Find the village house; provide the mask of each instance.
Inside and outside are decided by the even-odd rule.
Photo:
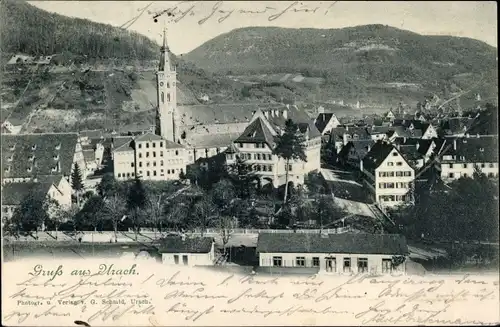
[[[86,179],[86,165],[81,145],[77,133],[42,133],[40,134],[31,134],[3,135],[1,144],[2,148],[2,183],[19,182],[29,182],[41,176],[62,175],[67,181],[71,182],[71,174],[76,164],[81,168],[82,179]]]
[[[238,156],[253,166],[256,174],[260,176],[261,180],[261,186],[270,182],[275,187],[285,184],[286,174],[286,170],[288,170],[288,181],[296,184],[303,184],[305,175],[310,172],[321,169],[320,163],[321,133],[318,131],[313,122],[304,111],[299,109],[295,106],[286,105],[279,108],[272,108],[260,109],[254,113],[251,122],[242,134],[235,140],[232,149],[226,154],[226,160],[228,164],[233,164]],[[307,162],[297,161],[291,161],[287,168],[285,161],[277,156],[272,154],[275,144],[274,138],[285,130],[285,122],[290,119],[297,124],[300,132],[304,135],[306,148],[305,153],[307,158]]]
[[[476,119],[468,117],[454,117],[442,121],[441,128],[446,136],[463,137],[473,125]]]
[[[315,125],[322,135],[324,135],[330,132],[335,128],[340,125],[340,122],[334,113],[319,113],[315,120]]]
[[[481,136],[477,135],[473,136],[447,139],[444,151],[443,151],[441,163],[441,177],[443,181],[450,181],[458,179],[462,177],[472,177],[476,167],[489,177],[494,178],[498,178],[498,136]]]
[[[357,168],[359,168],[359,163],[370,150],[373,145],[375,144],[375,140],[357,140],[353,141],[350,141],[343,147],[338,156],[340,161],[345,164],[347,164]]]
[[[67,180],[61,175],[56,175],[52,176],[42,176],[32,181],[26,182],[13,182],[2,185],[2,218],[7,220],[11,218],[15,210],[27,196],[35,194],[40,195],[55,201],[61,207],[67,207],[71,206],[72,200],[71,198],[72,192],[71,186]],[[52,204],[49,208],[49,215],[53,213],[54,206]]]
[[[189,238],[184,236],[177,236],[167,237],[160,240],[158,246],[159,252],[162,257],[162,263],[169,265],[198,266],[212,266],[215,262],[215,247],[214,239],[210,237],[195,237]]]
[[[23,122],[22,120],[11,117],[9,117],[9,118],[3,121],[1,125],[2,129],[2,134],[18,134],[20,133],[22,128]]]
[[[402,258],[401,263],[410,254],[405,237],[397,234],[366,234],[362,233],[356,234],[347,233],[337,234],[275,233],[260,233],[258,238],[256,251],[259,257],[259,267],[271,267],[282,270],[297,268],[305,269],[314,268],[320,273],[345,274],[369,273],[376,274],[388,274],[396,272],[405,273],[405,262],[397,266],[396,257]]]
[[[114,176],[118,180],[128,180],[137,177],[147,180],[178,180],[181,172],[186,172],[186,149],[180,144],[166,140],[160,136],[151,133],[148,133],[134,137],[117,137],[113,138],[113,146],[112,155]]]
[[[374,199],[383,207],[393,207],[411,200],[411,194],[408,193],[411,189],[411,183],[414,179],[415,175],[415,170],[395,146],[385,141],[379,141],[372,146],[370,150],[360,162],[360,169],[364,176],[364,183],[371,192]]]
[[[398,133],[400,138],[404,136],[408,137],[413,137],[425,139],[429,139],[438,137],[437,130],[434,126],[430,123],[423,122],[419,120],[395,120],[391,126],[400,126],[404,128],[405,133]]]

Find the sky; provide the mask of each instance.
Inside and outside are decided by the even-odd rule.
[[[273,26],[293,28],[338,28],[370,24],[382,24],[426,35],[450,35],[477,39],[497,47],[497,4],[493,1],[393,1],[246,1],[153,1],[29,1],[29,3],[45,10],[72,17],[85,18],[93,21],[127,28],[145,35],[160,43],[162,30],[166,25],[169,47],[176,54],[184,54],[217,36],[237,28],[252,26]]]

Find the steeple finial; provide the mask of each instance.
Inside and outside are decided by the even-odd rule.
[[[164,24],[163,31],[163,42],[161,47],[161,51],[159,67],[159,71],[167,71],[171,69],[170,63],[169,52],[167,41],[167,29],[165,25]]]

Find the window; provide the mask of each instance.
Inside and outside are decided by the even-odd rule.
[[[146,162],[146,167],[150,167],[150,162]]]
[[[176,150],[175,153],[176,157],[179,153],[178,150]]]
[[[174,255],[174,262],[176,265],[179,264],[179,255]]]
[[[154,158],[155,156],[156,158],[156,152],[154,151],[152,153]]]
[[[155,148],[156,147],[156,143],[154,142],[152,142],[152,147]]]
[[[404,164],[402,162],[398,162],[397,161],[396,166],[401,166]]]
[[[156,167],[156,161],[153,161],[153,167]]]
[[[397,152],[393,152],[392,155],[392,156],[396,156],[399,154]]]
[[[494,173],[490,172],[486,175],[490,178],[494,177]]]
[[[160,166],[163,166],[164,165],[164,161],[162,160],[160,160]]]
[[[164,103],[164,92],[161,92],[161,102]]]
[[[368,272],[368,259],[366,258],[358,258],[358,272],[365,273],[363,272]]]
[[[292,171],[292,165],[288,165],[288,171]]]
[[[138,145],[139,150],[141,147],[142,149],[142,144],[140,142]]]
[[[146,152],[146,158],[150,157],[149,156],[149,152]]]
[[[494,168],[494,164],[492,163],[490,163],[489,166],[490,168]]]
[[[130,173],[127,173],[126,176],[129,177],[130,177]]]
[[[351,258],[344,258],[344,262],[343,271],[346,272],[351,272]]]
[[[150,171],[147,171],[146,174],[149,178],[150,175]]]
[[[319,267],[320,263],[320,261],[319,257],[313,257],[312,260],[312,266],[315,267]]]
[[[118,176],[119,179],[121,177],[121,173],[118,173],[117,177]]]
[[[243,148],[243,143],[239,143],[238,147],[239,145],[239,148]]]
[[[273,257],[273,266],[276,267],[281,267],[282,265],[282,257],[280,256],[277,256]]]
[[[387,165],[390,166],[394,166],[394,163],[392,162],[388,162]]]
[[[465,172],[463,175],[464,178],[467,178],[468,176],[467,172],[466,174]]]
[[[157,176],[157,173],[155,169],[153,172],[153,176]]]
[[[139,172],[139,176],[141,176],[143,173],[141,169]]]
[[[392,271],[392,260],[390,259],[382,259],[382,273],[391,273]]]
[[[142,153],[139,153],[138,156],[140,158],[142,158]]]
[[[463,168],[467,168],[467,164],[465,162],[463,165]]]
[[[449,166],[449,168],[453,168],[454,165],[452,164],[454,163],[450,163]]]
[[[336,272],[336,258],[330,257],[326,258],[325,259],[326,267],[326,271],[329,272]]]
[[[134,167],[134,163],[132,161],[131,165],[132,169]]]
[[[167,100],[169,103],[171,98],[170,97],[170,93],[167,93]]]
[[[163,147],[163,143],[161,140],[159,143],[159,147]]]
[[[149,143],[146,143],[146,148],[149,148]]]
[[[410,171],[405,171],[404,174],[405,177],[410,177],[412,174],[412,172]]]
[[[481,163],[481,168],[485,168],[486,167],[485,163]]]
[[[296,257],[296,266],[303,267],[305,266],[305,257]]]
[[[183,264],[186,265],[188,264],[188,256],[187,255],[183,255],[182,260],[183,260]]]

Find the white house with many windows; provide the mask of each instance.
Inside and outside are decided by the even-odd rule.
[[[174,180],[179,179],[179,174],[186,171],[187,154],[185,149],[182,145],[169,141],[158,135],[147,133],[134,138],[129,137],[118,139],[121,144],[112,150],[113,158],[114,175],[117,180],[125,180],[140,177],[146,180]]]
[[[448,138],[444,146],[445,151],[442,155],[441,166],[441,177],[443,181],[450,181],[458,179],[462,177],[472,177],[476,167],[489,177],[492,178],[498,177],[498,136],[494,135],[490,136],[475,136],[455,138]]]
[[[284,106],[280,108],[274,108],[260,109],[255,112],[250,123],[243,133],[235,140],[231,149],[226,152],[226,160],[228,164],[233,164],[238,156],[253,166],[255,173],[261,177],[262,185],[271,182],[275,188],[284,184],[286,171],[289,171],[288,181],[296,184],[303,184],[305,175],[312,171],[320,169],[321,134],[317,129],[312,120],[302,111],[295,106]],[[287,168],[285,161],[272,153],[275,146],[275,137],[284,132],[285,123],[288,119],[292,119],[298,126],[299,132],[304,135],[306,150],[307,162],[299,160],[291,161]]]
[[[415,177],[415,170],[395,146],[385,141],[380,141],[375,143],[367,154],[360,162],[360,169],[364,175],[364,183],[371,191],[376,201],[383,207],[392,207],[411,200],[409,193],[411,187],[411,183]]]
[[[405,237],[397,234],[352,234],[348,233],[340,234],[272,233],[261,233],[258,238],[257,247],[257,252],[259,256],[259,267],[289,268],[316,268],[319,273],[353,274],[360,273],[371,273],[378,274],[382,273],[405,272],[405,264],[395,265],[395,257],[406,257],[409,253]]]

